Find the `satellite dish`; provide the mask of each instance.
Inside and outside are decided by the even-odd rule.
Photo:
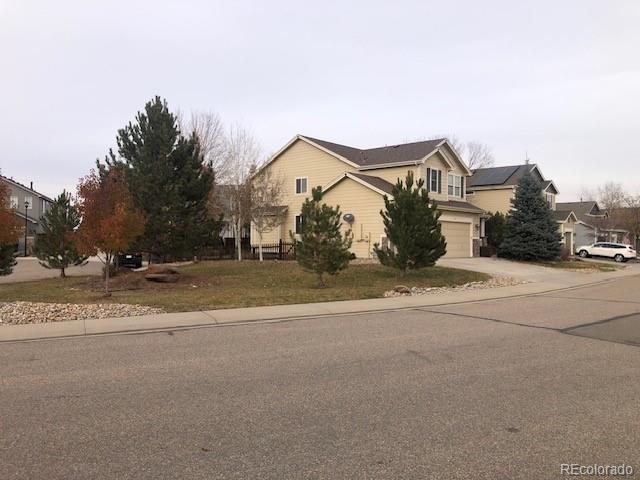
[[[355,218],[353,214],[349,213],[348,213],[343,216],[343,220],[348,223],[351,224],[354,222]]]

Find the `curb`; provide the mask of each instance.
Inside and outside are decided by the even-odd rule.
[[[411,310],[428,307],[435,307],[476,303],[504,299],[520,298],[541,295],[546,293],[568,291],[608,283],[632,276],[640,276],[636,274],[621,276],[566,287],[552,288],[542,288],[531,292],[502,295],[493,295],[486,298],[477,298],[437,302],[424,302],[428,295],[423,296],[368,299],[361,300],[258,307],[205,311],[171,313],[161,318],[157,315],[140,316],[89,320],[75,320],[64,322],[2,326],[0,330],[0,343],[17,343],[35,341],[57,340],[98,336],[155,333],[214,327],[237,326],[256,324],[276,323],[341,316],[350,316]],[[272,309],[303,308],[316,311],[307,314],[288,315],[284,314],[269,316],[268,309]],[[510,287],[462,292],[452,292],[453,295],[467,293],[472,295],[504,288],[516,289],[529,286],[530,289],[536,283],[529,283]],[[364,305],[360,308],[342,310],[333,308],[350,302],[358,302]],[[399,304],[375,308],[366,308],[364,306],[394,300]],[[146,327],[145,322],[154,322]],[[50,330],[44,334],[43,330]],[[182,324],[180,318],[184,319]]]

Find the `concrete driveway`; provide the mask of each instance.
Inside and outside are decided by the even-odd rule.
[[[544,282],[549,284],[570,286],[574,284],[581,283],[580,279],[584,280],[586,275],[594,278],[598,276],[605,277],[609,275],[598,272],[583,272],[533,265],[522,262],[515,262],[499,258],[475,257],[473,258],[446,258],[438,260],[437,265],[442,266],[476,271],[494,275],[508,276],[532,282]],[[626,269],[640,274],[640,264],[631,262],[623,264]]]
[[[597,285],[533,296],[410,310],[146,334],[94,337],[0,345],[1,422],[0,457],[3,479],[64,479],[113,478],[138,480],[164,478],[215,479],[425,479],[522,480],[563,478],[560,464],[632,465],[639,472],[640,425],[640,348],[623,343],[638,337],[640,277],[629,277]]]
[[[6,276],[0,276],[0,284],[23,282],[59,277],[59,270],[48,269],[41,266],[37,258],[31,257],[21,257],[17,259],[17,264],[10,275]],[[90,258],[88,263],[85,266],[71,267],[65,270],[66,274],[70,276],[97,275],[101,274],[103,264],[96,258]]]

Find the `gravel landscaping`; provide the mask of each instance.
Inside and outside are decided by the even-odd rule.
[[[510,277],[504,277],[497,276],[485,281],[469,282],[458,286],[450,287],[410,287],[402,285],[397,286],[393,289],[384,293],[384,297],[413,296],[417,295],[438,294],[452,292],[474,290],[518,285],[523,284],[528,282]]]
[[[9,325],[56,322],[72,320],[82,320],[103,318],[136,316],[149,314],[164,313],[163,309],[131,304],[72,304],[17,301],[15,302],[0,302],[0,325]]]

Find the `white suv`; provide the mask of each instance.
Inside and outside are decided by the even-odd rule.
[[[583,258],[594,256],[613,258],[616,262],[624,262],[637,256],[634,248],[627,244],[599,242],[588,246],[582,246],[577,248],[578,255]]]

